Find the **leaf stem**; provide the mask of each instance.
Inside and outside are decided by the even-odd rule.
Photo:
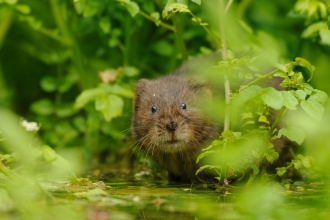
[[[245,87],[251,86],[252,85],[272,75],[281,70],[277,69],[276,69],[262,76],[257,79],[254,80],[244,86]],[[292,62],[289,63],[283,65],[287,66],[292,65]]]
[[[196,22],[198,22],[201,27],[211,36],[219,48],[222,48],[222,44],[221,43],[218,39],[219,38],[215,36],[201,21],[201,19],[200,19],[196,16],[190,11],[188,13],[194,18]]]
[[[222,56],[223,60],[226,60],[227,58],[227,54],[226,56],[227,50],[226,38],[225,27],[225,14],[224,1],[222,0],[220,0],[220,24],[221,38],[222,52]],[[224,124],[224,131],[229,130],[230,128],[230,116],[229,112],[230,92],[230,85],[229,80],[227,74],[225,74],[224,78],[225,84],[224,82],[225,92],[225,96],[226,108]]]
[[[158,20],[160,22],[159,25],[174,32],[176,32],[176,28],[175,27],[165,23],[152,17],[146,13],[142,11],[139,11],[139,14],[145,18],[155,23],[155,25]]]
[[[286,107],[282,107],[275,121],[271,127],[269,131],[269,134],[270,138],[271,136],[280,120],[281,120],[283,116],[287,110],[287,109]]]

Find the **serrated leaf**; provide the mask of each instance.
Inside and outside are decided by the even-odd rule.
[[[291,140],[292,141],[294,141],[300,145],[301,145],[303,141],[304,141],[306,137],[305,132],[300,129],[295,127],[290,126],[288,127],[282,128],[278,133],[278,137],[284,136]]]
[[[262,93],[261,98],[266,105],[276,110],[278,110],[282,108],[284,99],[283,98],[280,92],[275,89],[271,87],[269,88],[264,89]]]
[[[277,175],[281,177],[282,176],[283,176],[286,171],[286,167],[279,167],[281,168],[276,168]]]
[[[287,108],[291,110],[293,110],[297,109],[296,106],[298,105],[298,101],[296,97],[289,91],[281,91],[281,94],[283,98],[283,105]]]
[[[307,113],[311,116],[317,120],[321,120],[323,114],[325,110],[324,106],[317,101],[317,100],[312,97],[310,97],[310,98],[306,100],[302,100],[300,104],[301,106],[305,111]]]

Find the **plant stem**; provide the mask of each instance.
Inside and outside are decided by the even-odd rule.
[[[184,42],[182,34],[182,31],[180,25],[180,21],[177,14],[175,14],[172,18],[173,23],[176,30],[175,35],[178,46],[182,56],[183,61],[188,59],[188,56]]]
[[[69,28],[65,19],[64,9],[65,3],[61,1],[57,0],[50,0],[51,9],[56,23],[60,30],[62,34],[64,39],[63,40],[70,46],[72,53],[72,60],[77,69],[77,71],[80,77],[80,81],[83,89],[89,88],[92,87],[94,80],[92,79],[96,78],[91,74],[87,74],[86,69],[84,64],[84,60],[78,45],[71,32]]]
[[[160,22],[159,25],[174,32],[176,32],[176,28],[175,27],[165,23],[159,20],[157,20],[146,13],[142,11],[139,11],[139,14],[145,18],[153,22],[157,25],[156,22],[158,21]]]
[[[226,38],[225,27],[225,16],[224,1],[222,0],[220,0],[220,24],[221,38],[222,52],[222,56],[223,60],[226,60],[227,58],[226,54],[227,50]],[[225,74],[224,78],[225,84],[224,82],[225,92],[225,96],[226,108],[224,124],[224,131],[229,130],[230,128],[230,116],[229,112],[230,94],[230,85],[229,80],[227,74]]]
[[[274,74],[280,70],[276,69],[272,71],[271,72],[266,74],[262,76],[257,79],[256,79],[245,85],[247,87],[252,85],[270,76]]]
[[[225,11],[225,13],[227,13],[230,7],[234,0],[229,0],[229,1],[226,6]]]

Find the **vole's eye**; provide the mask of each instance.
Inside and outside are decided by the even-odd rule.
[[[187,104],[181,103],[181,109],[186,109],[187,106],[185,105]]]
[[[154,113],[157,111],[157,107],[155,106],[154,105],[151,109],[151,112]]]

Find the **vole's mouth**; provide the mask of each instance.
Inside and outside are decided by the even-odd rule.
[[[179,141],[174,134],[172,135],[171,136],[171,137],[169,141],[167,142],[170,144],[174,144],[179,142]]]

